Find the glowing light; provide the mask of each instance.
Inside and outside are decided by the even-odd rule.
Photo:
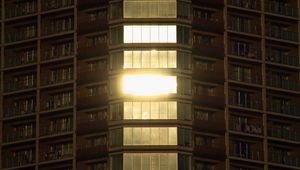
[[[122,89],[124,94],[129,94],[139,96],[153,96],[160,95],[173,94],[177,92],[177,81],[176,76],[167,76],[155,74],[134,74],[132,75],[125,75],[122,80]]]

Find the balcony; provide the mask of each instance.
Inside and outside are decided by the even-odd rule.
[[[194,86],[193,95],[193,103],[200,105],[211,107],[224,108],[225,104],[225,101],[224,90],[222,86],[212,87],[209,86],[209,87],[204,86],[195,84]]]
[[[273,38],[294,42],[298,42],[298,33],[294,31],[290,31],[286,29],[277,29],[275,25],[275,27],[267,26],[266,29],[266,36]]]
[[[36,105],[35,96],[34,98],[18,99],[13,99],[10,101],[5,101],[4,104],[3,113],[4,111],[4,117],[6,118],[10,118],[12,117],[26,115],[35,113],[36,109]]]
[[[260,12],[261,8],[261,5],[259,0],[229,0],[228,3],[233,6],[242,8],[254,10],[259,10]]]
[[[211,137],[204,136],[199,138],[205,140],[206,138],[208,139],[206,140],[211,139],[211,143],[198,143],[196,135],[195,138],[195,145],[193,151],[194,156],[220,160],[224,160],[226,157],[225,148],[225,144],[224,137],[217,137],[212,139]]]
[[[193,123],[193,128],[194,126],[195,130],[200,131],[211,132],[221,134],[225,132],[225,120],[224,116],[219,113],[216,117],[209,119],[195,119]]]
[[[69,107],[73,105],[73,95],[72,91],[67,91],[65,92],[49,92],[47,96],[47,94],[42,95],[41,106],[41,111],[47,111],[64,108]]]
[[[20,41],[32,39],[37,37],[37,28],[35,24],[34,25],[24,26],[26,27],[21,27],[14,31],[11,31],[11,29],[7,30],[5,39],[5,43],[12,43]]]
[[[87,59],[93,57],[97,57],[101,56],[108,55],[108,33],[106,32],[100,32],[102,33],[98,33],[95,35],[82,35],[78,37],[78,58],[81,59]]]
[[[236,98],[232,96],[229,96],[229,103],[230,105],[244,108],[253,109],[260,110],[262,107],[262,103],[261,99],[249,99],[251,100],[240,101]]]
[[[229,22],[227,28],[232,31],[243,33],[258,35],[262,34],[261,33],[260,27],[257,21],[253,21],[245,18],[239,17],[229,17]],[[242,24],[243,23],[245,24]]]
[[[47,18],[44,24],[43,22],[42,29],[42,34],[43,36],[47,36],[60,33],[71,31],[74,29],[74,20],[73,16],[69,16],[67,17],[62,18],[58,19]],[[57,17],[59,17],[58,15]]]
[[[77,78],[78,76],[77,83],[79,84],[92,83],[97,82],[104,81],[108,79],[108,72],[106,68],[98,68],[94,70],[93,70],[86,68],[80,68],[78,71],[78,73]]]
[[[299,65],[299,58],[295,56],[287,55],[275,55],[267,54],[266,57],[266,61],[273,63],[275,63],[285,65],[298,67]]]
[[[235,119],[231,118],[230,120],[229,129],[236,132],[247,133],[247,134],[262,135],[263,133],[263,129],[260,123],[256,122],[258,121],[256,120],[250,123],[241,122],[237,122],[238,119]]]
[[[40,136],[53,136],[70,132],[72,132],[73,128],[73,123],[71,118],[67,118],[63,119],[55,121],[55,123],[51,122],[47,124],[49,125],[41,125],[40,128]]]
[[[222,12],[219,12],[212,14],[213,15],[209,18],[201,18],[200,16],[194,16],[197,14],[194,14],[193,20],[192,23],[193,28],[194,28],[209,32],[223,33],[224,31],[224,25],[223,16]],[[196,11],[193,12],[196,13]]]
[[[285,165],[297,167],[300,167],[300,156],[295,156],[284,154],[283,153],[278,151],[279,152],[273,151],[269,151],[268,156],[268,161],[272,163]]]
[[[5,18],[11,18],[33,14],[37,12],[37,1],[17,1],[12,4],[8,3],[5,8],[6,14],[5,13]]]
[[[296,91],[298,91],[299,93],[300,89],[300,84],[296,81],[286,80],[270,76],[266,76],[268,77],[267,80],[267,84],[268,86],[277,88],[289,90]]]
[[[105,119],[97,118],[93,119],[89,119],[86,115],[86,117],[81,117],[77,118],[77,134],[80,135],[92,133],[95,133],[107,130],[108,128],[107,120]]]
[[[230,67],[228,74],[229,79],[234,81],[246,83],[260,85],[262,82],[261,76],[259,76],[259,74],[242,74],[242,73],[238,71],[234,71],[236,67]],[[256,71],[256,69],[252,69],[254,70]],[[251,73],[252,70],[249,72]]]
[[[97,145],[99,146],[82,147],[78,149],[77,149],[76,153],[77,157],[77,161],[89,160],[91,159],[103,157],[108,156],[108,149],[107,145]]]
[[[294,141],[300,141],[300,132],[292,130],[288,130],[283,128],[273,127],[269,127],[268,130],[268,136],[276,138],[278,138]]]
[[[216,58],[223,59],[225,54],[224,51],[224,45],[221,43],[215,43],[211,44],[207,43],[200,43],[194,42],[192,52],[193,50],[193,54],[196,54],[201,56],[210,57]]]
[[[105,30],[108,30],[108,24],[107,11],[102,10],[100,11],[94,11],[90,13],[84,13],[86,12],[79,13],[78,22],[78,33],[81,34],[89,33],[94,32]],[[91,17],[92,16],[94,17]]]
[[[44,162],[56,160],[60,160],[70,158],[72,158],[73,154],[72,148],[68,148],[72,145],[70,144],[62,144],[59,146],[58,147],[59,143],[58,145],[50,146],[50,149],[46,149],[46,151],[42,151],[45,149],[41,149],[42,153],[41,151],[40,158],[40,162]],[[63,150],[62,148],[63,146],[61,145],[66,145],[63,147],[66,147],[66,150]]]
[[[6,81],[5,80],[4,87],[4,92],[13,92],[23,90],[30,89],[36,87],[36,77],[35,73],[30,74],[22,75],[11,77],[10,80]]]
[[[264,152],[260,150],[256,150],[252,149],[248,150],[248,151],[247,153],[246,149],[241,151],[241,152],[236,151],[235,149],[231,149],[230,152],[230,156],[239,158],[252,160],[259,161],[263,161],[264,157]]]
[[[42,75],[41,73],[41,85],[45,86],[49,85],[53,85],[62,83],[67,82],[73,80],[73,70],[72,66],[63,66],[65,67],[53,68],[53,69],[51,68],[43,73]]]
[[[224,1],[222,0],[213,0],[215,1],[207,0],[192,0],[192,3],[198,5],[207,5],[216,7],[220,7],[224,6]]]
[[[7,131],[5,132],[4,137],[5,135],[4,139],[4,143],[7,143],[20,141],[33,138],[34,136],[35,138],[35,128],[31,125],[26,125],[28,126],[18,127],[16,128],[19,130],[15,131],[11,131],[13,130]]]
[[[13,54],[10,54],[9,57],[7,57],[5,58],[4,67],[7,68],[19,66],[31,64],[36,62],[37,60],[37,53],[36,49],[32,49],[30,50],[26,50],[22,52]]]
[[[255,47],[251,44],[239,42],[234,42],[234,41],[229,43],[228,53],[233,56],[249,59],[257,60],[261,60],[261,52],[257,46],[257,48]]]
[[[2,157],[2,168],[8,168],[24,166],[32,164],[36,163],[35,162],[35,151],[32,149],[25,149],[27,150],[14,151],[8,152],[4,152],[3,150],[3,155],[5,155],[5,157]]]
[[[198,60],[194,59],[194,60],[193,79],[201,81],[205,81],[217,83],[223,84],[224,80],[224,65],[223,61],[211,62],[202,62]],[[206,65],[211,65],[207,67],[204,66],[203,68],[203,64]]]
[[[48,46],[43,48],[41,52],[42,53],[41,60],[44,61],[48,61],[55,60],[63,58],[70,57],[74,55],[74,44],[72,40],[70,41],[66,41],[62,43],[52,44]]]
[[[42,10],[45,11],[52,10],[56,9],[69,7],[73,5],[74,4],[73,0],[44,0],[46,1],[42,3],[43,7],[42,5]]]
[[[297,19],[298,15],[298,8],[294,8],[292,4],[282,3],[278,1],[270,1],[265,3],[265,11],[266,11],[270,13],[285,16],[292,17]]]
[[[78,1],[77,7],[78,5],[79,10],[85,10],[83,9],[93,8],[97,6],[100,7],[98,6],[103,6],[108,5],[108,1],[106,0],[86,0],[82,1]]]
[[[278,102],[271,101],[267,102],[267,109],[268,111],[282,114],[292,116],[300,116],[300,107],[297,105],[285,104],[281,104]]]

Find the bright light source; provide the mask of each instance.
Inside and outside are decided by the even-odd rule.
[[[129,94],[139,96],[152,96],[169,94],[173,94],[177,92],[177,81],[176,76],[167,76],[155,74],[134,74],[132,75],[125,75],[122,80],[122,89],[124,94]]]

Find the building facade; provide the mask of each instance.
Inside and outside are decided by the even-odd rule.
[[[295,0],[1,0],[1,42],[0,149],[0,169],[7,170],[181,170],[295,170],[300,169],[300,138],[299,15],[299,2]]]

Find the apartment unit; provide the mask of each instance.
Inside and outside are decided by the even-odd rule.
[[[9,170],[164,170],[300,170],[300,123],[299,9],[300,3],[296,0],[0,0],[0,41],[1,53],[0,98],[0,169]]]

